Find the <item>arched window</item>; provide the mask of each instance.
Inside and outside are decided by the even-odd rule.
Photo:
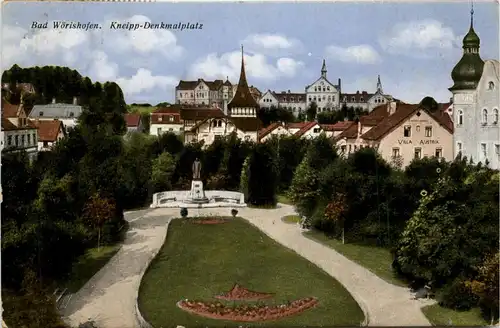
[[[483,124],[487,124],[488,118],[488,113],[487,109],[483,109],[482,114],[482,122]]]
[[[219,128],[220,127],[222,126],[222,122],[220,119],[217,124]]]
[[[460,110],[458,112],[458,125],[462,125],[463,123],[463,112],[464,111]]]
[[[488,84],[488,88],[489,90],[493,90],[494,88],[494,82],[490,81]]]
[[[499,117],[499,113],[497,108],[494,108],[493,111],[494,118],[493,119],[493,124],[497,124],[498,122]]]

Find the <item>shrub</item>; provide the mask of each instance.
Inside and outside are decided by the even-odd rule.
[[[238,210],[234,209],[232,209],[231,212],[232,216],[235,217],[236,217],[237,213],[238,215]]]
[[[181,208],[180,213],[180,214],[182,218],[186,218],[188,216],[188,212],[187,208]]]
[[[437,298],[440,305],[444,307],[450,308],[456,310],[468,310],[473,307],[477,305],[478,301],[478,297],[472,293],[471,289],[466,286],[465,282],[461,279],[457,278],[450,283],[444,286],[437,294]]]

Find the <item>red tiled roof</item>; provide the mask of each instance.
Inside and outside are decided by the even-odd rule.
[[[317,122],[307,122],[300,130],[295,133],[295,135],[300,137],[301,136],[316,125],[317,125]]]
[[[3,118],[2,116],[1,122],[1,126],[2,130],[7,131],[18,130],[18,127],[16,126],[6,118]]]
[[[128,128],[129,127],[136,127],[139,125],[141,117],[140,114],[136,114],[128,113],[130,114],[125,114],[125,120]]]
[[[18,117],[19,109],[20,105],[13,105],[6,101],[2,101],[2,117],[9,118]]]
[[[58,135],[61,130],[64,131],[62,121],[58,120],[44,120],[34,121],[30,120],[30,122],[36,126],[38,130],[38,137],[39,141],[43,141],[52,142],[56,141]]]
[[[259,138],[263,138],[276,129],[280,126],[283,126],[279,123],[273,123],[268,126],[264,128],[259,131]]]
[[[320,124],[321,128],[326,131],[343,131],[347,129],[353,122],[354,121],[341,121],[334,124]]]

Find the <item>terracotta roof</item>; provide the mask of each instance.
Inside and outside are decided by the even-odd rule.
[[[371,94],[365,91],[360,92],[358,91],[355,93],[342,93],[341,96],[341,102],[355,102],[358,103],[367,102],[367,100],[371,98],[374,94]],[[344,97],[346,97],[348,98],[344,101]],[[353,101],[352,99],[354,96],[355,100]],[[360,99],[363,98],[362,100]]]
[[[37,128],[32,121],[28,120],[26,126],[20,127],[19,127],[14,124],[9,120],[6,118],[2,117],[2,130],[6,131],[19,130],[28,130],[37,129]]]
[[[196,123],[190,130],[190,132],[196,132],[197,129],[202,125],[207,122],[210,118],[206,118]]]
[[[347,129],[353,122],[354,121],[341,121],[334,124],[320,124],[321,128],[326,131],[343,131]]]
[[[13,105],[6,101],[2,101],[2,106],[1,104],[2,110],[2,114],[1,112],[2,117],[9,118],[18,117],[20,105]]]
[[[279,102],[290,102],[294,103],[305,102],[306,100],[306,94],[304,93],[297,93],[283,92],[279,93],[273,92],[271,93],[277,98]]]
[[[129,127],[136,127],[139,125],[140,121],[140,114],[134,114],[128,113],[130,114],[125,114],[125,120],[128,128]]]
[[[295,133],[296,136],[301,136],[316,125],[317,125],[317,122],[307,122],[300,130]]]
[[[39,141],[43,141],[52,142],[56,141],[58,135],[61,130],[64,131],[62,121],[58,120],[45,120],[33,121],[29,120],[38,128],[38,137]]]
[[[273,123],[268,126],[264,128],[259,131],[259,138],[263,138],[276,129],[280,126],[283,126],[279,123]]]
[[[243,53],[242,52],[241,68],[240,77],[238,85],[234,95],[228,106],[229,109],[236,107],[249,107],[258,108],[259,106],[255,98],[255,95],[252,94],[248,86],[245,72],[244,63]]]
[[[220,109],[211,107],[194,107],[190,108],[181,108],[180,113],[180,118],[183,120],[202,120],[206,118],[221,118],[225,117],[224,113]]]

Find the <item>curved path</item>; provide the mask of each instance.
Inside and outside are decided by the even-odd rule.
[[[73,297],[63,313],[67,322],[76,325],[91,318],[102,328],[138,328],[135,316],[135,304],[140,281],[140,275],[162,245],[166,235],[166,225],[171,218],[178,216],[179,209],[158,208],[154,210],[126,213],[125,217],[130,223],[130,228],[123,246],[107,265],[102,269],[77,293]],[[244,218],[281,244],[293,250],[321,268],[345,286],[362,308],[367,316],[368,326],[431,326],[421,310],[422,302],[411,299],[410,289],[392,285],[381,279],[368,270],[349,260],[334,250],[305,237],[295,225],[282,222],[281,217],[295,213],[292,206],[280,204],[279,208],[270,210],[246,208],[239,208],[239,216]],[[205,215],[230,215],[230,208],[190,209],[190,216]]]

